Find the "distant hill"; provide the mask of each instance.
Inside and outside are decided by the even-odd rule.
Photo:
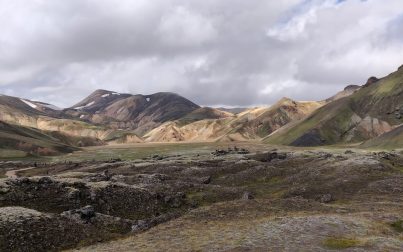
[[[60,135],[60,139],[66,144],[72,146],[85,146],[98,145],[108,140],[115,142],[124,142],[125,138],[129,142],[134,141],[133,132],[129,131],[119,131],[119,134],[115,133],[116,129],[111,129],[102,125],[95,125],[75,118],[67,114],[61,109],[46,103],[15,97],[2,95],[0,98],[0,121],[12,125],[21,126],[32,129],[38,129],[44,134],[58,138]],[[124,139],[116,139],[116,136],[120,136]],[[139,142],[139,139],[134,142]]]
[[[53,154],[69,152],[80,147],[94,145],[151,142],[212,141],[222,142],[239,141],[262,141],[266,143],[299,146],[314,146],[338,144],[361,143],[363,147],[376,147],[394,148],[402,145],[403,103],[403,66],[397,71],[381,79],[372,76],[364,85],[350,85],[340,92],[325,100],[304,102],[283,98],[273,105],[268,107],[221,109],[200,106],[177,94],[164,92],[147,95],[134,95],[105,90],[97,90],[72,107],[62,109],[47,103],[16,97],[0,95],[0,150],[17,150],[26,153]]]
[[[177,120],[182,124],[186,124],[202,120],[209,119],[220,119],[234,117],[235,115],[231,113],[213,108],[207,107],[203,107],[195,110]]]
[[[371,77],[368,82],[349,96],[334,100],[317,110],[312,115],[290,127],[279,131],[266,138],[265,142],[276,144],[282,144],[298,146],[313,146],[334,144],[341,143],[353,143],[365,141],[379,136],[392,130],[394,126],[402,123],[403,107],[403,68],[399,68],[399,70],[381,79]]]
[[[59,138],[51,136],[37,129],[31,128],[15,125],[8,124],[0,121],[0,153],[5,150],[10,151],[17,150],[26,154],[24,155],[54,155],[58,154],[71,152],[79,149],[65,143]],[[62,136],[67,141],[68,141],[66,136]],[[62,137],[61,135],[58,136]]]
[[[163,92],[150,95],[139,95],[121,94],[116,92],[104,90],[97,90],[82,101],[75,105],[65,111],[68,115],[85,120],[92,123],[99,124],[119,129],[133,130],[140,135],[168,121],[176,120],[201,107],[179,95],[172,93],[165,93]]]
[[[215,108],[221,111],[225,111],[233,114],[238,114],[247,110],[251,108],[241,107],[229,108],[221,107],[217,107],[219,108]]]
[[[211,118],[196,121],[191,123],[183,124],[182,118],[177,121],[166,123],[148,132],[144,137],[146,141],[153,142],[167,142],[190,141],[235,141],[258,140],[266,136],[275,130],[294,120],[304,117],[322,105],[320,102],[296,102],[284,97],[277,103],[270,107],[255,108],[247,110],[236,115],[229,114],[217,119]]]

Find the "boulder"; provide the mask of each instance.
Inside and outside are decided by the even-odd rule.
[[[84,207],[78,210],[78,211],[80,214],[81,219],[86,221],[90,221],[92,218],[96,216],[96,214],[93,206],[89,205],[88,205]]]
[[[275,159],[283,160],[287,158],[287,154],[285,153],[279,153],[275,151],[270,152],[257,154],[251,157],[251,158],[261,162],[270,162]]]
[[[319,201],[322,203],[328,203],[334,200],[332,195],[330,194],[323,194],[325,195],[321,195],[319,198]]]
[[[201,183],[204,184],[210,184],[211,182],[211,176],[206,176],[208,177],[202,177],[201,179]]]
[[[243,200],[250,200],[254,199],[254,195],[253,197],[252,193],[248,192],[244,192],[243,196],[242,197]]]

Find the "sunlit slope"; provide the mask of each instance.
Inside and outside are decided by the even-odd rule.
[[[31,128],[15,125],[8,124],[0,121],[0,150],[16,150],[24,152],[28,154],[41,155],[51,155],[71,152],[78,149],[69,145],[70,144],[66,143],[73,140],[65,136],[60,135],[56,136],[52,136],[41,131],[37,129]]]
[[[398,125],[402,123],[403,105],[403,68],[399,68],[399,70],[387,76],[372,84],[364,86],[350,96],[331,102],[317,110],[310,116],[293,126],[287,129],[279,131],[265,139],[265,143],[280,144],[299,146],[312,146],[342,143],[361,142],[381,135],[392,130],[394,125]]]
[[[283,98],[274,105],[269,107],[264,107],[249,109],[236,115],[225,115],[217,119],[210,119],[200,120],[190,123],[183,123],[189,121],[186,117],[177,121],[168,122],[148,132],[144,137],[147,142],[169,142],[192,141],[219,141],[223,142],[236,141],[259,140],[276,130],[293,121],[303,118],[322,105],[320,102],[297,102],[287,98]]]

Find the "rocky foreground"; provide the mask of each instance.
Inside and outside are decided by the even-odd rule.
[[[79,249],[83,251],[299,251],[332,251],[339,248],[348,251],[403,251],[403,154],[398,152],[330,151],[286,151],[272,150],[249,154],[247,150],[230,149],[204,154],[161,156],[157,155],[139,160],[123,161],[118,159],[105,161],[49,163],[36,163],[6,162],[0,163],[0,172],[6,177],[0,180],[0,251],[57,251],[65,249]]]

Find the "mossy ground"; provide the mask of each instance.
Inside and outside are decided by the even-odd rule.
[[[394,230],[398,232],[403,233],[403,220],[400,220],[396,221],[390,224],[390,225]]]
[[[159,192],[171,191],[184,193],[186,204],[181,218],[160,225],[144,233],[108,244],[100,244],[91,249],[84,248],[83,251],[142,251],[164,249],[174,251],[185,251],[190,248],[207,251],[215,250],[251,248],[279,251],[292,249],[301,246],[307,251],[361,247],[376,249],[387,248],[392,251],[402,245],[399,240],[400,233],[394,232],[390,223],[402,218],[401,211],[401,173],[396,165],[400,162],[398,157],[391,155],[388,161],[383,160],[380,156],[361,150],[350,148],[347,154],[345,148],[314,149],[286,148],[275,151],[287,154],[285,159],[276,159],[269,162],[261,162],[255,157],[264,152],[273,151],[274,146],[262,144],[242,143],[184,143],[182,144],[145,144],[93,147],[65,156],[53,158],[53,162],[60,162],[35,169],[20,172],[19,175],[32,176],[54,176],[84,180],[92,176],[101,174],[107,169],[121,183],[125,183],[130,186],[139,186]],[[248,155],[231,154],[217,157],[210,153],[216,149],[224,149],[235,146],[248,149],[253,152]],[[322,203],[321,197],[330,193],[334,201]],[[248,200],[243,198],[244,192],[249,192],[254,198]],[[103,162],[113,158],[120,158],[124,161],[112,162]],[[129,215],[124,217],[136,218],[145,218],[141,215]],[[152,158],[153,154],[165,157],[161,160]],[[377,243],[366,243],[371,240],[376,239]],[[160,209],[162,214],[170,209]],[[208,182],[204,182],[206,177],[210,178]]]
[[[353,238],[339,238],[332,237],[328,238],[323,241],[323,245],[327,248],[331,249],[340,250],[349,248],[356,247],[360,246],[362,244],[361,241]]]

